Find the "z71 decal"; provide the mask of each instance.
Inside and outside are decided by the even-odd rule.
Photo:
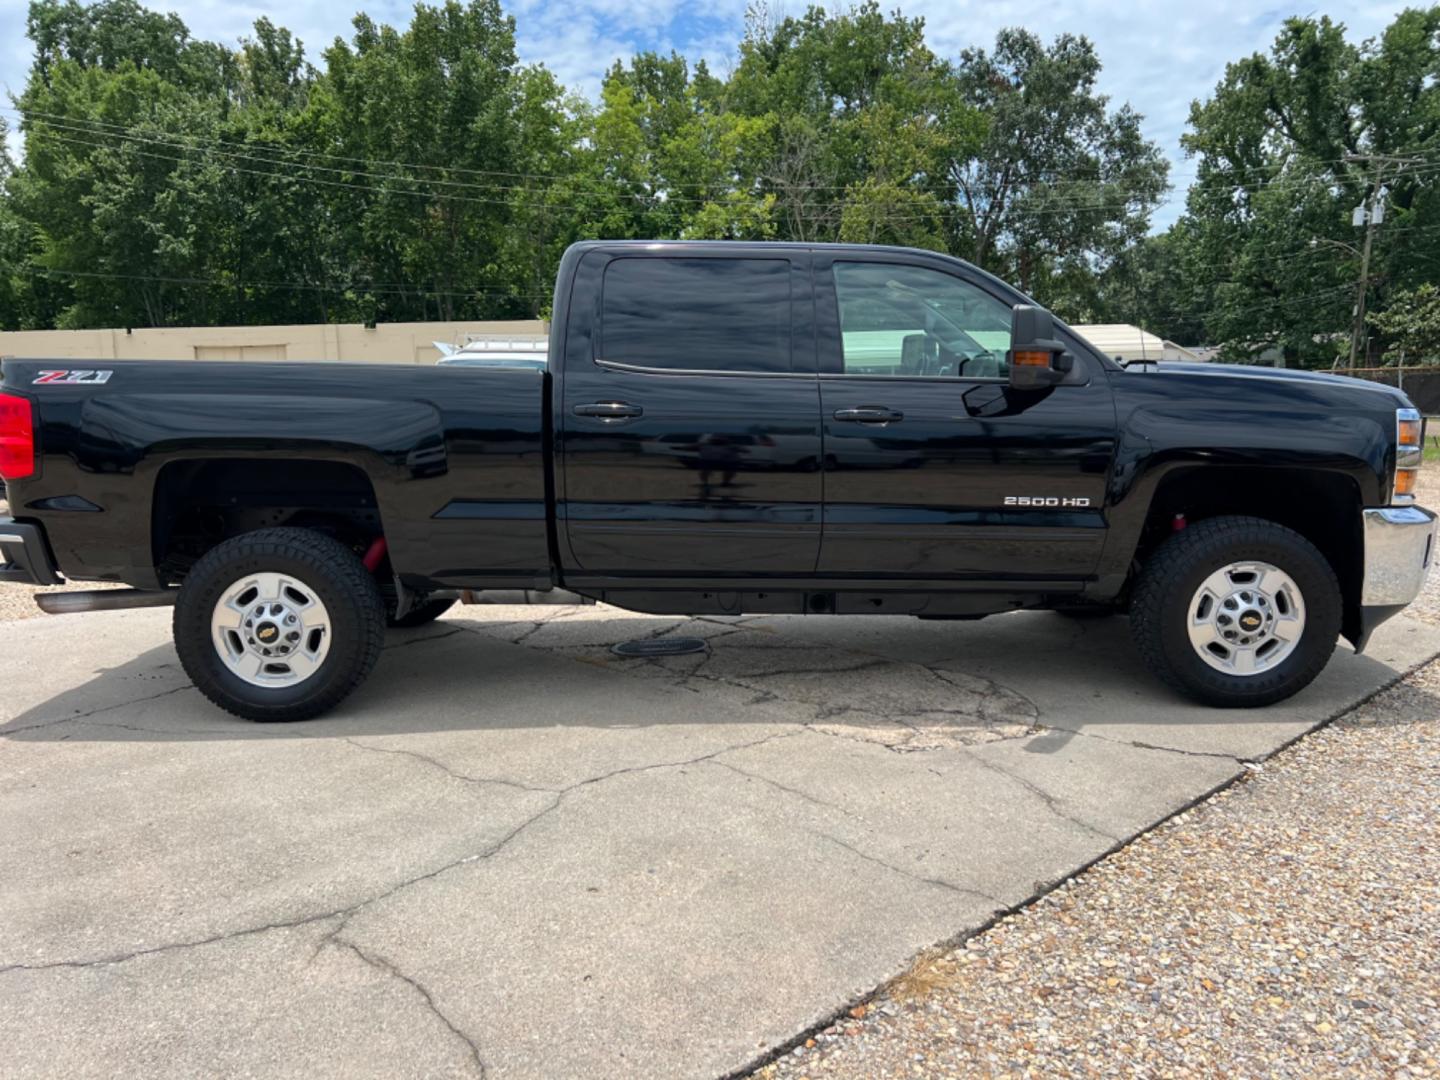
[[[58,371],[42,371],[33,381],[33,385],[62,384],[68,385],[79,384],[103,384],[108,382],[113,372],[109,370],[60,370]]]

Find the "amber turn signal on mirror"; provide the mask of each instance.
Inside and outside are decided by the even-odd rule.
[[[1048,367],[1052,364],[1053,354],[1047,351],[1034,350],[1028,351],[1023,350],[1013,352],[1011,362],[1013,366],[1032,367]]]

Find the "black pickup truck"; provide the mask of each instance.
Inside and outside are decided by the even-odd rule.
[[[0,366],[0,470],[10,490],[12,518],[0,518],[0,579],[45,584],[66,580],[127,583],[132,589],[41,596],[48,611],[173,604],[176,649],[194,684],[219,706],[254,720],[305,719],[332,708],[369,674],[388,623],[415,626],[461,600],[500,596],[601,601],[644,612],[878,614],[964,620],[1025,608],[1079,615],[1128,612],[1137,649],[1172,688],[1214,706],[1260,706],[1293,695],[1319,674],[1342,635],[1361,650],[1374,627],[1416,598],[1431,558],[1435,516],[1413,504],[1423,419],[1396,390],[1340,377],[1210,365],[1119,366],[1008,285],[966,263],[925,251],[874,247],[774,244],[589,242],[570,248],[559,269],[547,366],[542,369],[344,365],[106,362],[82,371],[72,362],[5,359]]]

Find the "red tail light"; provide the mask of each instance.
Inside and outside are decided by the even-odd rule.
[[[35,470],[35,450],[32,406],[29,400],[17,396],[0,393],[0,478],[7,480],[19,480],[32,476]]]

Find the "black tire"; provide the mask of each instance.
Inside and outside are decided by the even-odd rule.
[[[1203,520],[1173,535],[1156,550],[1143,566],[1129,606],[1132,636],[1145,664],[1167,685],[1198,702],[1217,707],[1259,707],[1287,699],[1308,685],[1326,665],[1336,646],[1342,618],[1342,597],[1335,571],[1311,542],[1292,530],[1260,518],[1229,516]],[[1288,574],[1300,591],[1304,605],[1305,623],[1293,652],[1272,669],[1245,676],[1219,672],[1200,658],[1188,635],[1189,606],[1201,584],[1215,570],[1246,559],[1267,562]]]
[[[387,626],[396,629],[412,629],[429,624],[447,612],[456,602],[455,598],[446,599],[424,600],[414,606],[401,618],[394,618],[387,607]]]
[[[385,607],[372,577],[356,555],[337,541],[318,532],[296,528],[274,528],[251,532],[223,542],[204,555],[189,572],[177,598],[173,622],[174,641],[183,667],[196,687],[213,703],[236,716],[255,721],[295,721],[314,718],[333,708],[363,682],[373,668],[383,648]],[[211,640],[211,617],[225,590],[244,575],[265,571],[292,573],[318,594],[330,614],[331,636],[328,653],[314,674],[297,685],[278,689],[251,685],[229,670]]]

